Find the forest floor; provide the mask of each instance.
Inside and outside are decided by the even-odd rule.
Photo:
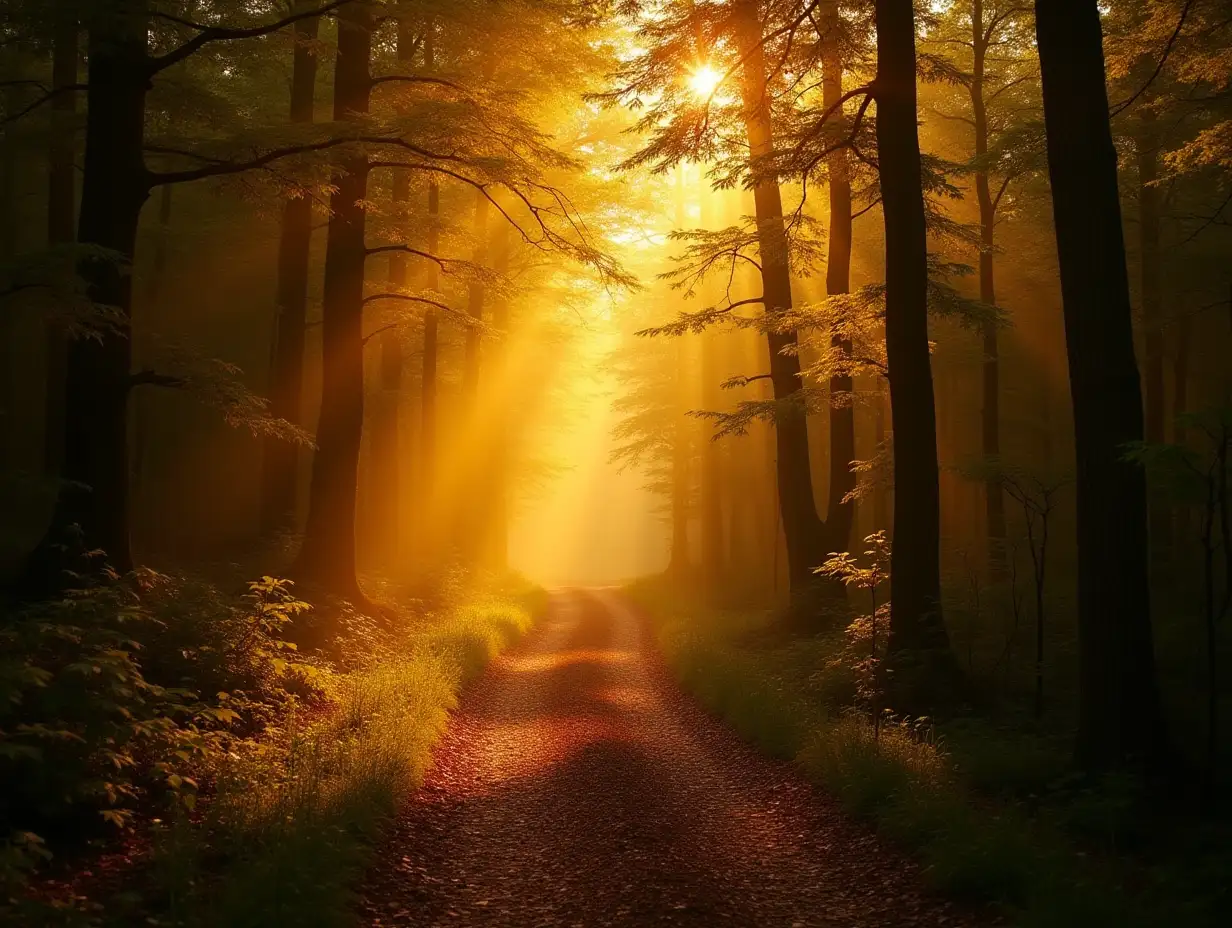
[[[361,922],[372,925],[612,926],[616,925],[777,926],[963,926],[989,923],[927,893],[919,869],[819,792],[789,763],[766,758],[701,709],[672,682],[654,646],[654,635],[640,612],[613,591],[555,593],[546,614],[524,641],[501,657],[466,693],[439,745],[423,787],[409,800],[365,882],[358,905]]]

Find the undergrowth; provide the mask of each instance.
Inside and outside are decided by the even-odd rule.
[[[537,602],[526,585],[448,578],[379,621],[344,611],[313,610],[295,597],[289,583],[267,577],[250,585],[247,595],[231,599],[203,581],[144,573],[89,587],[62,600],[7,616],[0,681],[0,770],[8,838],[0,855],[0,916],[22,924],[98,925],[143,923],[184,926],[345,925],[351,896],[382,826],[405,794],[419,783],[461,686],[530,625]],[[79,878],[92,860],[119,847],[133,848],[128,866],[108,883]]]
[[[1183,873],[1176,866],[1160,871],[1105,854],[1109,830],[1137,806],[1110,782],[1087,787],[1060,809],[1040,808],[1041,781],[1060,783],[1064,776],[1060,754],[1039,739],[998,733],[979,718],[937,728],[927,720],[897,719],[887,713],[876,731],[866,707],[857,710],[858,670],[835,658],[844,648],[843,632],[786,640],[768,633],[774,617],[768,612],[718,610],[700,606],[656,578],[634,584],[628,591],[654,617],[660,649],[682,685],[747,739],[771,755],[794,761],[854,815],[869,821],[922,862],[927,880],[944,895],[1002,909],[1015,925],[1057,928],[1091,926],[1209,925],[1220,883],[1210,875],[1224,857],[1207,858],[1210,872]],[[1083,817],[1093,820],[1087,832],[1075,826]],[[1101,841],[1085,840],[1102,829]]]

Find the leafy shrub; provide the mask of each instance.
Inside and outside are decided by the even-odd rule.
[[[200,703],[193,692],[149,680],[139,660],[144,644],[159,623],[142,599],[139,585],[112,577],[108,584],[66,594],[63,598],[12,613],[0,630],[0,774],[7,787],[0,795],[0,812],[10,828],[38,830],[45,826],[60,827],[94,814],[116,825],[126,824],[142,791],[156,785],[177,791],[192,784],[184,772],[194,756],[210,748],[212,722],[220,721],[217,709]]]

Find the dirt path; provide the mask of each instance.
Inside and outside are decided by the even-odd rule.
[[[822,798],[788,765],[763,759],[699,709],[667,679],[639,615],[616,593],[556,593],[548,614],[520,646],[498,661],[466,697],[440,746],[428,780],[404,812],[361,897],[360,920],[368,925],[597,926],[905,926],[973,925],[973,920],[920,893],[915,869]]]

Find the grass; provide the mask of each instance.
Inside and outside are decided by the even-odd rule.
[[[634,584],[628,592],[655,617],[659,644],[670,667],[685,688],[750,741],[774,756],[792,759],[854,815],[863,818],[918,858],[932,887],[949,897],[1001,908],[1014,924],[1025,926],[1197,926],[1211,923],[1211,891],[1218,883],[1174,865],[1160,872],[1125,864],[1114,855],[1086,853],[1073,817],[1090,818],[1094,832],[1116,828],[1134,803],[1108,784],[1067,801],[1063,810],[1039,807],[1039,791],[1062,776],[1065,767],[1060,746],[1046,738],[996,729],[985,719],[973,719],[941,729],[890,720],[876,739],[867,715],[841,709],[853,691],[848,671],[830,660],[841,643],[838,635],[788,641],[766,634],[774,617],[768,612],[729,612],[699,607],[655,579]]]
[[[202,928],[282,925],[333,926],[351,923],[353,897],[389,819],[422,778],[463,686],[532,625],[546,594],[521,582],[449,574],[403,590],[382,622],[335,607],[313,610],[292,600],[284,583],[266,578],[244,599],[227,598],[208,582],[154,575],[140,597],[123,584],[90,593],[70,617],[80,625],[123,606],[146,641],[129,643],[148,675],[192,684],[171,708],[181,714],[148,724],[177,737],[130,738],[123,765],[102,774],[122,783],[128,803],[118,827],[92,827],[79,836],[54,828],[47,843],[37,834],[14,833],[0,848],[0,922],[72,927],[143,924]],[[102,698],[91,689],[80,695],[59,665],[87,668],[96,653],[63,636],[69,656],[47,663],[44,690],[76,700],[32,703],[56,728],[87,733]],[[96,752],[67,755],[77,781],[87,778],[127,729],[112,725]],[[37,774],[28,783],[49,781],[52,758],[0,742]],[[131,697],[106,709],[138,724],[163,704],[150,706]],[[120,692],[128,693],[144,680],[132,656],[114,668]],[[74,820],[90,823],[99,804],[89,792]],[[185,724],[185,707],[210,724]],[[297,633],[300,645],[282,639],[282,631]]]
[[[182,818],[162,826],[157,857],[169,904],[164,921],[180,925],[268,926],[276,924],[326,926],[347,924],[354,886],[367,866],[383,826],[407,794],[418,786],[462,686],[531,625],[532,609],[509,593],[477,596],[421,624],[378,661],[330,680],[331,710],[314,719],[295,720],[212,772],[217,790],[194,823]]]

